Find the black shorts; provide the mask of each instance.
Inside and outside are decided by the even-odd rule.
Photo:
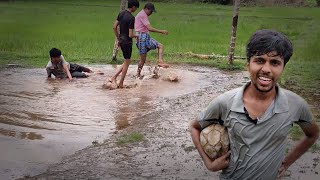
[[[120,43],[120,46],[125,60],[126,59],[131,59],[132,51],[132,43]]]

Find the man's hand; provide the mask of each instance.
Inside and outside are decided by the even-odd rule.
[[[51,77],[47,77],[47,81],[53,81],[56,80]]]
[[[288,167],[284,161],[282,164],[283,165],[281,165],[279,170],[278,171],[278,179],[280,179],[280,180],[284,177],[285,173],[289,166]]]
[[[161,34],[168,35],[168,31],[166,30],[161,30]]]
[[[217,171],[222,170],[228,167],[229,165],[230,160],[229,159],[231,158],[229,158],[231,154],[231,151],[228,151],[226,154],[212,161],[211,159],[204,162],[206,166],[210,171],[215,171],[213,172]]]
[[[316,121],[312,121],[312,123],[310,123],[304,122],[306,123],[301,122],[298,124],[301,128],[305,134],[305,136],[287,155],[284,159],[279,169],[278,178],[280,179],[284,176],[286,171],[290,166],[292,164],[300,157],[316,142],[319,137],[319,130],[318,125],[314,122]]]

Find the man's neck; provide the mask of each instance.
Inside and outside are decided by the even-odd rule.
[[[243,97],[243,101],[245,109],[246,114],[252,119],[254,119],[261,118],[263,114],[267,111],[268,107],[270,107],[271,103],[275,100],[277,92],[276,87],[273,87],[273,89],[267,92],[263,92],[259,91],[251,82],[250,86],[249,84],[244,91]]]

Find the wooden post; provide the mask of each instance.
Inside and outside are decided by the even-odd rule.
[[[117,61],[117,57],[119,48],[117,38],[115,38],[115,41],[113,50],[112,61]],[[127,0],[121,0],[120,8],[120,12],[124,10],[125,10],[127,4]]]
[[[240,0],[235,0],[234,3],[234,10],[233,17],[232,28],[232,32],[230,44],[229,57],[229,63],[232,64],[233,64],[234,58],[235,45],[236,39],[237,27],[238,23],[238,19],[240,4]]]

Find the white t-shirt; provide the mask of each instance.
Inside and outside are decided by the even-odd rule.
[[[53,64],[51,61],[51,57],[46,67],[48,70],[48,68],[53,70],[53,69],[57,68],[63,70],[63,64],[65,64],[69,67],[67,68],[70,69],[70,65],[64,58],[62,54],[60,57],[61,61],[57,64]]]

